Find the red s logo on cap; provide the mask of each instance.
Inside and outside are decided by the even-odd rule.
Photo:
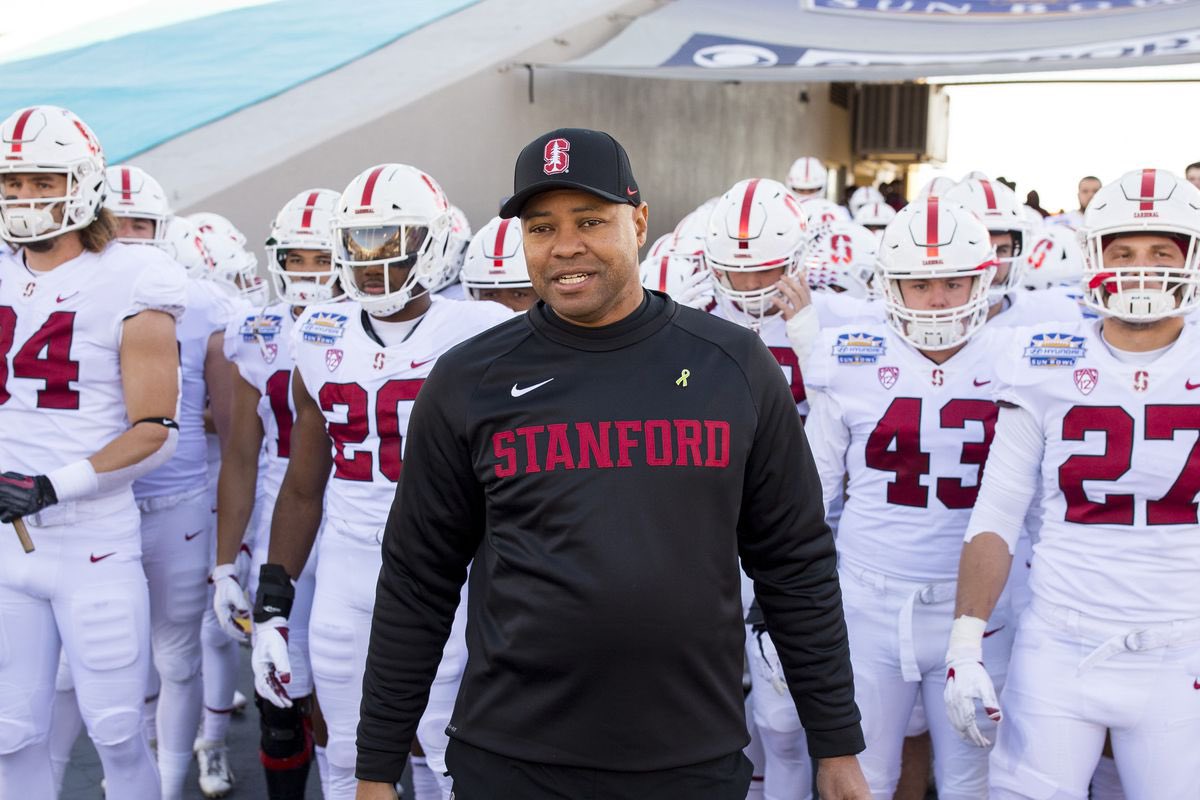
[[[547,142],[544,149],[544,172],[547,176],[567,172],[569,165],[569,156],[570,144],[568,140],[561,138],[556,138]]]

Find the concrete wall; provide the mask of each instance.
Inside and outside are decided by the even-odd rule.
[[[186,182],[200,167],[198,154],[248,134],[304,107],[348,123],[327,138],[317,137],[282,157],[262,149],[251,164],[244,159],[220,182],[211,173],[176,194],[179,211],[212,210],[230,217],[256,243],[264,238],[270,218],[287,199],[304,188],[318,185],[341,190],[356,173],[375,163],[396,161],[414,164],[435,176],[477,229],[495,212],[500,198],[511,191],[513,162],[519,149],[538,134],[555,127],[576,126],[606,129],[627,147],[644,198],[651,207],[651,237],[668,230],[689,210],[745,176],[783,177],[793,158],[806,153],[849,164],[849,113],[828,103],[828,85],[684,82],[609,77],[536,69],[532,78],[523,63],[556,63],[589,51],[619,31],[632,15],[654,9],[658,0],[606,4],[622,14],[598,13],[503,59],[445,81],[433,91],[412,93],[382,114],[364,103],[363,80],[373,80],[391,90],[390,81],[412,81],[411,71],[429,68],[425,60],[405,51],[420,48],[426,53],[461,42],[464,32],[488,24],[487,14],[504,10],[510,23],[514,5],[538,8],[521,0],[486,0],[480,5],[433,25],[336,72],[236,115],[134,159],[167,185]]]

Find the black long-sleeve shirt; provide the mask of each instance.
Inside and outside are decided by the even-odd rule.
[[[358,778],[390,782],[399,778],[472,560],[467,627],[468,661],[448,733],[454,738],[502,755],[535,762],[626,771],[664,770],[730,754],[748,742],[741,685],[744,634],[739,593],[739,556],[753,583],[815,757],[851,754],[863,749],[830,529],[824,523],[820,485],[789,388],[775,360],[753,332],[649,293],[637,312],[613,325],[593,330],[568,324],[542,304],[442,355],[416,402],[408,432],[406,461],[385,533],[358,733]]]

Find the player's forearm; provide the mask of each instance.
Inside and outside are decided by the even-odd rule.
[[[135,425],[114,439],[88,459],[97,473],[110,473],[139,464],[157,453],[167,444],[170,437],[170,431],[167,426],[153,422],[143,422]]]
[[[248,458],[231,446],[224,450],[218,482],[217,564],[234,563],[253,512],[258,471],[256,455]]]
[[[271,524],[270,542],[267,562],[281,564],[294,581],[300,575],[309,556],[321,522],[323,510],[323,484],[318,487],[301,487],[285,478],[276,502]]]
[[[983,532],[976,535],[964,545],[960,558],[955,617],[968,616],[984,620],[989,618],[1006,583],[1012,562],[1005,540],[995,533]]]

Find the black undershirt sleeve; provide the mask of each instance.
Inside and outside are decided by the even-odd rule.
[[[382,565],[378,579],[357,736],[357,778],[392,783],[400,778],[449,633],[468,567],[484,532],[483,494],[472,467],[471,454],[462,423],[469,393],[438,362],[416,400],[408,428],[405,461],[421,465],[417,468],[404,467],[382,541]]]
[[[746,470],[739,527],[739,550],[746,573],[754,580],[755,594],[783,666],[787,682],[807,734],[810,754],[817,759],[858,753],[865,748],[855,701],[847,635],[836,567],[837,560],[833,536],[825,522],[820,480],[791,394],[777,364],[765,347],[756,347],[744,363],[758,412],[758,422]]]

